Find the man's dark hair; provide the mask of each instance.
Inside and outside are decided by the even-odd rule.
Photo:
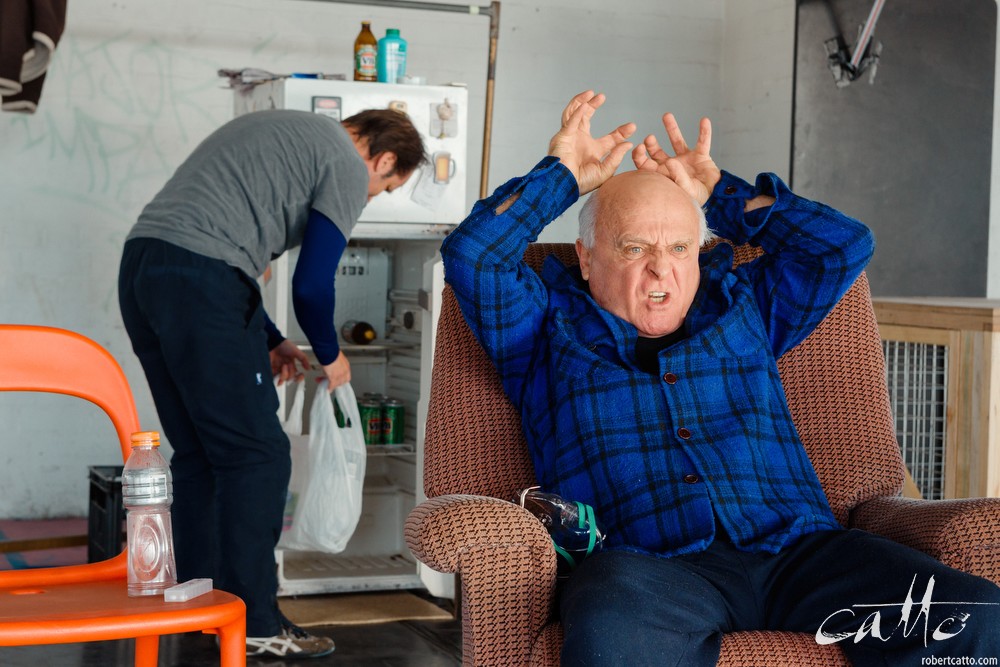
[[[390,175],[398,174],[409,174],[427,162],[423,143],[420,135],[407,114],[391,109],[371,109],[362,111],[343,120],[342,125],[354,132],[359,138],[367,141],[369,155],[373,157],[385,152],[390,152],[396,155],[396,164]]]

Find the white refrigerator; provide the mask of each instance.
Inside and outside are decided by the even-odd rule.
[[[466,190],[468,167],[467,89],[463,86],[423,86],[299,78],[288,78],[259,84],[246,93],[235,91],[235,114],[276,108],[304,110],[329,115],[339,120],[368,108],[395,108],[408,114],[422,135],[430,163],[413,174],[404,187],[378,196],[366,206],[341,261],[336,281],[335,326],[339,332],[346,321],[362,321],[371,324],[377,335],[372,343],[358,346],[340,338],[341,347],[351,364],[353,389],[359,398],[368,391],[403,401],[406,431],[403,445],[368,445],[362,513],[357,529],[343,552],[337,554],[277,549],[279,595],[287,595],[426,587],[434,596],[453,597],[453,576],[433,572],[417,562],[403,542],[403,522],[412,508],[423,499],[422,465],[423,441],[435,329],[444,274],[438,252],[442,238],[467,215]],[[283,333],[308,351],[308,343],[295,320],[290,299],[290,279],[298,253],[294,249],[273,262],[271,279],[263,287],[266,310]],[[307,388],[306,431],[310,401],[316,398],[312,381]],[[288,402],[280,390],[283,411]]]

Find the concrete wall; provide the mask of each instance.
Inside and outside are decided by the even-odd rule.
[[[299,0],[77,0],[70,3],[66,27],[36,115],[0,114],[0,320],[71,328],[95,339],[119,360],[132,384],[144,428],[159,426],[142,372],[132,353],[118,314],[116,287],[117,265],[124,237],[141,208],[203,137],[231,117],[232,93],[215,74],[218,68],[258,67],[275,72],[350,72],[352,45],[362,19],[371,19],[377,35],[398,26],[410,44],[409,71],[435,83],[465,81],[470,89],[471,162],[479,164],[485,85],[487,22],[483,17],[382,9]],[[794,2],[787,0],[622,0],[611,7],[603,0],[503,0],[499,44],[490,189],[530,168],[544,153],[567,99],[590,87],[610,96],[594,127],[602,133],[629,119],[639,123],[639,134],[663,133],[659,118],[666,109],[675,112],[692,142],[701,114],[715,120],[715,153],[720,165],[744,176],[763,169],[787,173]],[[116,463],[113,430],[96,408],[69,398],[0,394],[0,517],[43,517],[85,513],[88,465]],[[543,240],[573,241],[576,235],[575,208],[545,231]],[[479,191],[478,169],[471,169],[469,205]]]
[[[949,3],[915,2],[886,7],[878,23],[876,38],[883,48],[873,85],[867,75],[843,88],[835,86],[823,45],[836,30],[827,3],[801,3],[797,18],[799,47],[796,63],[793,186],[801,196],[837,203],[838,209],[865,222],[875,234],[876,251],[866,270],[873,294],[888,297],[936,296],[955,297],[985,297],[987,284],[989,221],[997,9],[995,0],[957,0]],[[838,0],[834,5],[836,21],[851,36],[870,14],[872,0]]]

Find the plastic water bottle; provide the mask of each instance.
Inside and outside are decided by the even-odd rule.
[[[122,478],[123,503],[127,511],[127,548],[128,552],[127,581],[129,596],[158,595],[177,583],[170,510],[172,499],[172,479],[169,467],[159,449],[159,432],[135,432],[131,437],[132,451],[123,469]]]
[[[394,28],[388,28],[385,37],[379,39],[376,58],[377,66],[377,78],[379,82],[396,83],[398,79],[404,77],[406,72],[407,44],[406,40],[400,37],[399,30]]]

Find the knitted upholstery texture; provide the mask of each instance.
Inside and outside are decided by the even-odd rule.
[[[519,416],[505,395],[494,367],[466,325],[450,287],[446,287],[443,296],[434,359],[425,442],[424,485],[427,497],[456,493],[483,495],[512,500],[520,490],[536,483],[533,468],[521,428]],[[528,265],[537,270],[546,256],[553,253],[566,265],[577,262],[572,244],[532,244],[525,256]]]
[[[538,520],[518,505],[491,497],[454,494],[432,498],[418,506],[407,519],[404,534],[410,548],[421,561],[439,571],[461,573],[464,663],[472,665],[528,664],[535,639],[550,616],[554,600],[556,575],[555,552],[550,538]]]
[[[518,491],[534,484],[534,474],[518,414],[504,393],[497,372],[464,321],[451,288],[446,286],[443,293],[434,358],[424,449],[424,486],[427,497],[458,493],[482,495],[512,500]]]
[[[732,633],[724,635],[720,657],[717,664],[721,667],[790,667],[794,666],[825,667],[850,667],[850,663],[837,645],[819,646],[812,635],[802,633],[753,631]]]
[[[852,526],[879,534],[924,552],[949,566],[987,578],[1000,585],[1000,498],[985,498],[927,501],[895,497],[883,497],[866,502],[852,514]]]
[[[779,369],[794,422],[836,518],[846,527],[849,512],[862,501],[881,496],[898,494],[904,482],[903,465],[894,430],[885,378],[884,358],[866,276],[862,274],[830,314],[804,342],[779,359]]]
[[[438,327],[424,449],[424,489],[429,499],[410,514],[405,529],[407,544],[419,560],[440,571],[460,573],[462,586],[463,664],[502,667],[525,665],[556,667],[563,634],[554,614],[555,556],[548,536],[534,518],[511,502],[518,491],[536,482],[517,413],[504,394],[497,373],[465,323],[450,288],[445,288]],[[833,311],[803,343],[782,357],[778,363],[793,419],[839,522],[882,534],[925,551],[950,565],[1000,581],[1000,500],[930,502],[895,499],[903,483],[903,467],[890,413],[882,350],[866,277],[862,275]],[[719,665],[849,665],[838,646],[818,646],[810,634],[747,632],[724,635]],[[569,266],[577,261],[573,244],[532,244],[524,258],[535,271],[550,253]],[[758,249],[735,247],[737,264],[759,255]]]

